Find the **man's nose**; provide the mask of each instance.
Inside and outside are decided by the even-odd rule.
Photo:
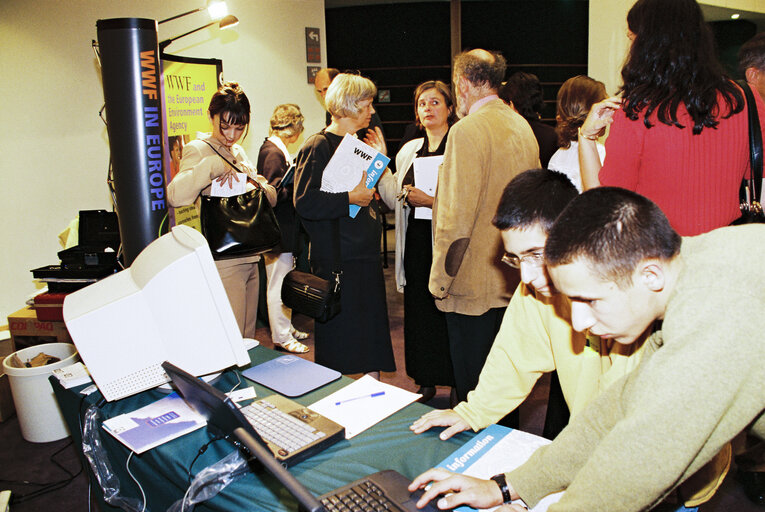
[[[572,301],[572,324],[575,330],[579,332],[583,332],[591,328],[595,325],[595,320],[588,305],[578,302]]]

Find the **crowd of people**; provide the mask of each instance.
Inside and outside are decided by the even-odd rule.
[[[232,167],[244,169],[251,187],[263,187],[282,228],[281,244],[265,255],[268,316],[274,346],[290,352],[306,353],[305,333],[296,330],[278,292],[306,233],[311,272],[326,279],[342,271],[341,313],[313,326],[315,361],[348,375],[395,371],[380,253],[381,228],[379,198],[395,215],[395,283],[404,298],[405,369],[427,402],[440,386],[452,387],[451,408],[430,411],[410,426],[414,435],[439,427],[441,439],[496,423],[518,427],[518,409],[542,374],[554,372],[544,436],[555,440],[514,471],[484,480],[433,469],[413,479],[411,491],[429,485],[418,506],[436,498],[439,508],[503,506],[504,511],[525,510],[511,501],[521,499],[530,507],[551,492],[566,491],[549,510],[695,510],[711,497],[726,476],[734,457],[749,498],[765,505],[765,372],[762,368],[765,290],[765,226],[728,227],[740,216],[740,187],[750,170],[747,104],[742,86],[752,88],[760,120],[765,121],[765,34],[759,34],[741,48],[740,61],[747,84],[732,82],[715,56],[713,36],[695,0],[637,0],[627,16],[630,44],[618,93],[609,98],[603,83],[585,75],[567,79],[558,91],[555,129],[541,121],[542,87],[537,76],[519,72],[505,79],[506,63],[501,53],[475,48],[454,58],[451,86],[437,80],[421,83],[414,92],[414,126],[395,155],[395,173],[386,169],[375,188],[367,188],[363,170],[351,191],[333,193],[321,188],[325,168],[346,134],[354,135],[379,152],[388,153],[381,122],[374,109],[375,83],[361,76],[327,68],[315,76],[315,87],[327,111],[327,127],[306,138],[294,159],[287,148],[300,139],[304,119],[297,104],[277,105],[270,120],[270,131],[254,166],[237,142],[246,134],[250,116],[248,100],[236,82],[223,84],[210,103],[211,135],[185,144],[167,195],[172,206],[193,204],[216,181],[224,185],[236,179]],[[260,255],[216,261],[243,337],[254,337]],[[438,186],[432,195],[417,178],[417,166],[438,157]],[[349,216],[349,205],[360,207],[357,216]]]

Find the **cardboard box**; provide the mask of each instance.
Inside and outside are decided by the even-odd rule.
[[[2,363],[5,357],[15,352],[13,339],[8,337],[8,329],[6,325],[0,328],[0,422],[3,422],[13,415],[15,409],[10,388],[8,376],[4,374]]]
[[[72,339],[67,330],[64,322],[50,321],[42,321],[38,319],[36,310],[28,306],[8,316],[8,324],[13,344],[16,350],[43,343],[72,343]]]

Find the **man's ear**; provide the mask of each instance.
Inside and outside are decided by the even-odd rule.
[[[649,260],[641,263],[640,276],[641,283],[649,289],[650,291],[659,292],[663,290],[666,284],[666,279],[665,270],[661,262],[657,260]]]
[[[748,67],[745,71],[745,77],[746,81],[750,84],[756,84],[758,77],[760,71],[756,67]]]

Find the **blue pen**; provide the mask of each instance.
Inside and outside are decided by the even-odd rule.
[[[360,396],[339,401],[334,403],[336,406],[348,402],[360,399],[367,398],[371,398],[385,395],[385,391],[379,391],[381,392],[376,392],[371,394]]]

